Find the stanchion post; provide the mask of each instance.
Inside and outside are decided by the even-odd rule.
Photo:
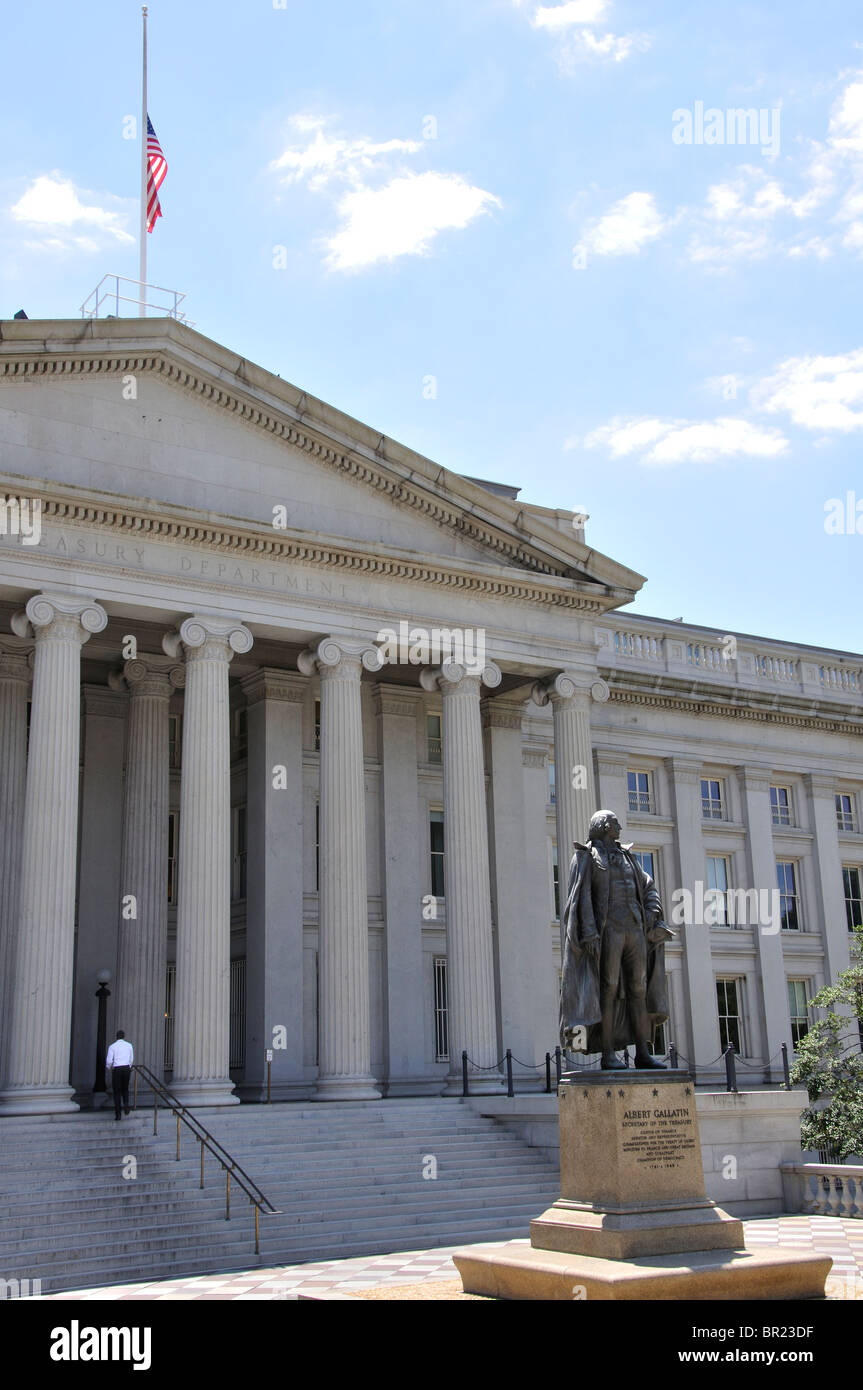
[[[678,1056],[676,1044],[672,1042],[669,1047],[669,1058],[671,1069],[675,1070],[678,1069]]]
[[[791,1090],[791,1085],[787,1043],[783,1042],[781,1046],[783,1071],[784,1075],[784,1083],[787,1090]]]
[[[737,1093],[735,1056],[733,1044],[730,1041],[725,1051],[725,1056],[726,1076],[727,1084],[726,1088],[727,1092]]]
[[[559,1086],[562,1073],[562,1063],[561,1050],[560,1046],[556,1046],[555,1051],[555,1059],[556,1081]]]
[[[271,1103],[271,1070],[273,1057],[273,1053],[271,1049],[267,1049],[266,1053],[267,1069],[267,1086],[266,1103]]]
[[[462,1050],[462,1071],[463,1093],[463,1097],[467,1097],[469,1094],[468,1069],[468,1055],[466,1050]]]
[[[506,1053],[507,1096],[513,1099],[514,1095],[512,1057],[511,1049],[507,1048]]]
[[[546,1093],[551,1093],[551,1054],[547,1051],[545,1055],[546,1081]]]

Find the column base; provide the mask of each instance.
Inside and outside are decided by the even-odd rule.
[[[59,1113],[74,1113],[79,1111],[79,1105],[72,1100],[74,1089],[70,1086],[51,1087],[47,1086],[10,1087],[0,1093],[0,1115],[13,1116]]]
[[[381,1093],[375,1084],[373,1076],[367,1075],[339,1077],[322,1077],[316,1083],[313,1099],[329,1101],[336,1100],[381,1100]]]
[[[194,1080],[172,1082],[166,1087],[184,1106],[197,1108],[235,1105],[240,1103],[240,1098],[233,1092],[233,1084],[229,1079],[208,1081]]]

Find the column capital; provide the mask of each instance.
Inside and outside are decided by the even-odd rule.
[[[420,683],[423,689],[430,692],[439,690],[446,696],[460,690],[475,692],[478,696],[482,684],[493,689],[502,682],[502,672],[494,662],[487,662],[481,673],[471,672],[466,665],[447,659],[438,668],[427,668],[420,672]]]
[[[601,677],[567,671],[562,671],[534,683],[530,696],[538,706],[578,700],[586,701],[588,697],[594,702],[605,703],[610,697],[610,687]]]
[[[546,769],[548,765],[548,755],[549,751],[547,741],[533,738],[529,738],[523,743],[522,752],[522,762],[525,767],[537,769]]]
[[[125,692],[116,690],[113,686],[109,688],[85,683],[82,687],[82,702],[85,715],[124,718],[126,713],[126,701],[124,697]]]
[[[0,680],[9,681],[20,681],[26,684],[32,679],[33,660],[33,651],[31,642],[15,637],[0,639]]]
[[[52,640],[76,640],[82,645],[95,633],[102,631],[107,625],[107,612],[90,596],[47,593],[31,596],[23,610],[13,615],[11,622],[13,632],[20,638],[35,637],[37,641]]]
[[[300,653],[297,659],[298,669],[306,676],[318,675],[322,677],[360,677],[363,668],[371,672],[379,671],[385,662],[378,648],[370,641],[328,636]]]
[[[838,793],[840,778],[836,775],[820,771],[805,773],[803,779],[808,790],[812,796],[827,796],[831,798]]]
[[[265,700],[274,700],[286,703],[300,704],[304,702],[308,689],[307,680],[293,673],[274,668],[261,667],[241,679],[240,684],[246,696],[247,705],[251,706]]]
[[[672,755],[664,759],[665,765],[674,782],[681,785],[692,785],[700,782],[703,772],[702,764],[699,760]]]
[[[499,697],[494,699],[483,699],[481,703],[481,714],[485,728],[497,728],[518,731],[522,730],[525,711],[526,699],[515,700]]]
[[[182,687],[185,683],[185,668],[172,657],[147,653],[124,662],[121,672],[109,672],[108,683],[111,690],[120,693],[128,691],[133,695],[170,697],[174,689]]]
[[[377,682],[373,687],[373,696],[376,715],[381,716],[397,716],[415,719],[420,711],[422,703],[420,693],[414,689]]]
[[[187,661],[210,659],[220,659],[228,663],[234,654],[244,654],[251,650],[254,639],[248,629],[237,618],[195,614],[185,619],[178,630],[166,634],[162,640],[163,651],[175,661],[184,654]]]

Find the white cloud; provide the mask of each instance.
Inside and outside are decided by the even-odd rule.
[[[341,180],[360,185],[368,174],[392,155],[417,153],[422,147],[419,141],[395,139],[376,142],[361,137],[352,139],[326,135],[324,128],[328,122],[323,118],[297,114],[290,122],[298,132],[312,137],[305,145],[288,147],[269,166],[271,170],[282,173],[285,183],[306,181],[317,192],[332,180]]]
[[[10,210],[11,217],[31,230],[27,244],[30,249],[97,251],[114,243],[133,244],[136,239],[124,229],[127,218],[123,200],[104,194],[100,203],[82,201],[97,196],[77,189],[71,180],[55,172],[36,177]],[[108,201],[115,206],[104,206]]]
[[[769,414],[787,414],[793,423],[808,429],[847,432],[863,429],[863,348],[846,354],[831,356],[809,356],[790,358],[780,364],[773,373],[754,387],[751,398],[754,406]]]
[[[785,452],[788,446],[785,436],[776,428],[759,426],[739,417],[719,417],[713,420],[697,421],[652,418],[616,419],[590,433],[584,441],[587,448],[605,447],[614,459],[637,454],[642,464],[659,467],[672,467],[686,462],[707,463],[739,457],[774,458]]]
[[[668,224],[657,209],[653,195],[645,192],[633,192],[617,202],[602,216],[588,227],[582,237],[582,244],[586,250],[600,256],[629,255],[638,254],[643,246],[660,235]]]
[[[563,72],[571,73],[578,63],[586,61],[621,62],[634,51],[647,49],[650,45],[649,36],[638,33],[616,35],[608,31],[598,33],[594,26],[604,25],[610,5],[609,0],[569,0],[565,3],[554,5],[540,5],[531,16],[531,27],[544,30],[557,40],[556,57]]]
[[[355,270],[407,254],[425,254],[431,242],[442,230],[464,227],[481,214],[501,204],[494,195],[468,183],[459,176],[430,171],[422,174],[408,174],[394,179],[381,189],[363,188],[345,194],[337,207],[343,222],[342,229],[328,240],[327,264],[335,270]]]
[[[858,73],[857,79],[848,84],[834,106],[831,116],[829,131],[829,143],[835,149],[863,153],[863,81]]]
[[[568,0],[568,2],[554,6],[540,6],[531,19],[532,26],[553,29],[562,28],[577,24],[591,24],[603,21],[609,6],[609,0]]]
[[[430,170],[417,172],[409,167],[408,157],[430,149],[429,142],[395,138],[383,141],[327,133],[328,119],[302,113],[292,118],[293,129],[307,137],[304,143],[288,148],[268,166],[286,185],[304,183],[312,192],[330,194],[340,221],[339,229],[324,239],[326,264],[331,270],[354,271],[403,256],[428,254],[433,239],[446,229],[462,229],[481,214],[501,205],[498,198],[455,173]]]

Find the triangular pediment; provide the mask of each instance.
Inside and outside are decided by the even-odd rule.
[[[591,589],[604,609],[629,601],[643,578],[548,523],[544,511],[495,494],[410,450],[171,319],[78,322],[55,321],[4,323],[0,352],[0,439],[3,443],[2,472],[165,506],[196,510],[212,520],[223,517],[284,534],[339,540],[388,554],[433,557],[473,569],[488,565]]]

